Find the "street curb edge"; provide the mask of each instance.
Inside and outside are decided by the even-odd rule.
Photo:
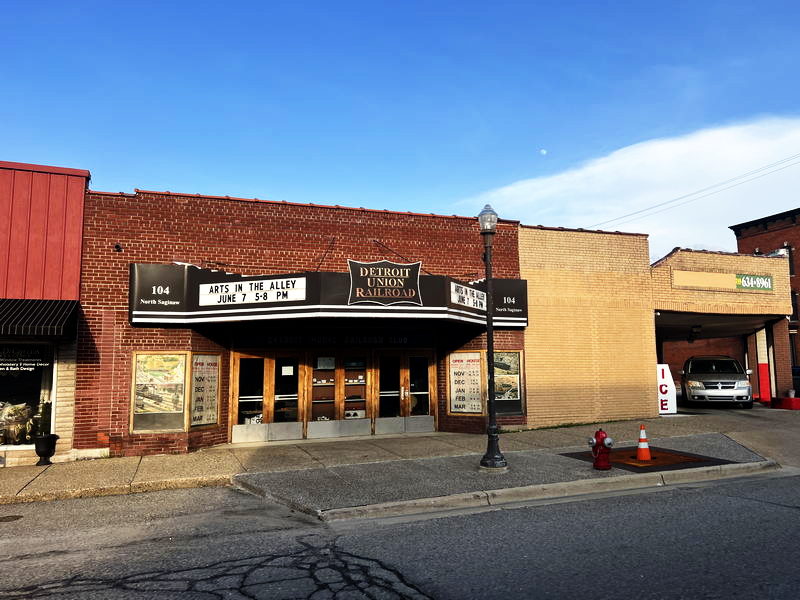
[[[752,463],[738,463],[684,470],[625,475],[604,479],[589,479],[456,494],[446,496],[380,503],[368,505],[312,511],[304,510],[324,521],[402,516],[429,512],[498,506],[528,501],[576,497],[597,493],[653,488],[738,477],[780,469],[781,465],[771,460]]]

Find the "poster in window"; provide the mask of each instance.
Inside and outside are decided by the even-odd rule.
[[[195,354],[192,358],[192,389],[191,396],[192,400],[191,421],[192,426],[217,424],[217,414],[220,355]]]
[[[462,414],[483,414],[481,375],[481,352],[457,352],[450,355],[449,362],[449,370],[450,412]]]
[[[335,357],[325,356],[317,357],[317,362],[316,369],[321,370],[330,370],[335,368]]]
[[[184,406],[185,389],[186,358],[185,354],[137,354],[135,369],[135,391],[134,414],[149,414],[182,413]]]
[[[520,352],[494,352],[495,400],[519,401],[520,397]]]

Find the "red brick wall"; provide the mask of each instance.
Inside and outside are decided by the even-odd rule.
[[[692,356],[705,355],[726,355],[737,359],[744,367],[746,346],[745,340],[739,337],[700,339],[690,343],[684,341],[664,342],[663,346],[665,362],[669,364],[671,373],[675,381],[680,381],[680,372],[686,360]],[[751,356],[751,365],[755,359]]]
[[[769,223],[769,229],[765,230],[761,227],[756,227],[743,230],[737,239],[738,251],[742,253],[753,254],[757,248],[763,254],[768,254],[778,249],[784,248],[787,243],[792,250],[792,268],[791,273],[799,273],[800,263],[797,248],[800,248],[800,227],[788,220],[784,222]],[[794,275],[790,280],[791,287],[794,292],[800,290],[800,283]]]
[[[796,216],[789,216],[783,219],[767,221],[741,230],[737,236],[738,251],[742,253],[754,253],[757,248],[761,254],[768,254],[778,249],[787,247],[791,249],[790,286],[795,300],[800,289],[800,281],[797,276],[800,272],[800,226],[795,222]],[[775,355],[776,359],[775,371],[777,391],[779,397],[792,387],[792,364],[800,365],[800,356],[796,355],[792,358],[792,350],[789,338],[789,330],[797,330],[800,325],[797,314],[793,314],[791,323],[779,323],[777,328],[773,330]],[[757,381],[757,377],[753,376],[753,382]],[[796,351],[799,344],[795,341]]]
[[[787,320],[783,319],[778,321],[772,326],[773,352],[775,359],[775,365],[776,389],[777,397],[784,397],[788,389],[793,389],[793,385],[789,341],[788,328],[789,324]]]
[[[80,323],[75,448],[111,447],[112,454],[144,454],[176,452],[227,441],[229,355],[225,347],[191,329],[132,328],[128,323],[128,263],[168,263],[177,261],[249,275],[313,271],[347,272],[347,258],[363,261],[389,260],[397,262],[421,260],[423,269],[432,274],[447,275],[467,281],[483,276],[482,243],[475,219],[211,197],[142,192],[133,195],[90,192],[86,194],[81,295],[83,314]],[[179,434],[131,435],[129,429],[132,351],[187,350],[222,353],[220,425]],[[499,223],[494,248],[494,276],[519,278],[516,223]],[[447,418],[443,403],[446,372],[440,360],[440,428],[483,431],[484,419]],[[497,332],[497,349],[522,349],[522,332]],[[481,347],[486,343],[477,337],[471,344]],[[123,252],[113,251],[118,243]]]
[[[447,356],[441,356],[438,361],[437,370],[439,374],[438,397],[439,397],[438,416],[439,429],[443,431],[456,431],[468,433],[480,433],[486,431],[487,421],[486,416],[456,416],[447,414]],[[512,350],[522,351],[524,347],[524,335],[522,331],[494,330],[494,341],[495,351]],[[482,334],[458,349],[464,350],[481,350],[486,348],[486,335]],[[526,415],[519,416],[497,416],[498,425],[514,425],[526,423]],[[523,388],[520,395],[525,399],[525,392]],[[524,399],[522,403],[524,409]]]

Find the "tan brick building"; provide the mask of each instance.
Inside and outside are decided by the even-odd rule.
[[[579,231],[523,226],[520,230],[520,276],[528,281],[529,325],[525,333],[528,425],[540,427],[564,423],[653,416],[658,412],[654,398],[656,357],[650,269],[647,236]]]
[[[646,235],[520,226],[520,276],[528,281],[529,325],[525,332],[525,354],[527,426],[537,427],[611,419],[656,417],[656,363],[668,363],[676,381],[685,358],[692,355],[727,354],[738,357],[753,370],[753,385],[765,400],[791,387],[786,315],[792,314],[787,259],[678,249],[650,266]],[[737,275],[761,277],[770,282],[769,289],[747,287],[737,282]]]
[[[656,329],[662,357],[676,375],[685,358],[692,354],[726,354],[735,356],[753,370],[752,380],[754,391],[763,402],[784,394],[792,386],[788,331],[788,317],[792,314],[789,263],[785,256],[763,256],[676,249],[653,265],[653,293]],[[749,287],[740,282],[748,276],[771,282],[769,287]]]

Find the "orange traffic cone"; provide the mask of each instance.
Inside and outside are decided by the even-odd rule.
[[[640,433],[636,459],[639,461],[648,461],[652,460],[652,459],[648,443],[647,435],[645,430],[645,426],[641,424],[640,429]]]

